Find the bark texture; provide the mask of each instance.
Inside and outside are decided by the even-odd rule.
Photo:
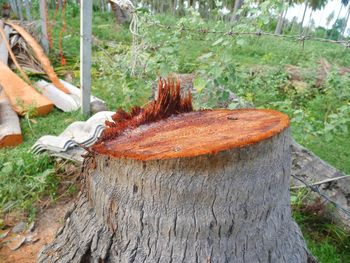
[[[305,243],[298,227],[291,217],[289,186],[291,159],[289,130],[285,129],[276,136],[245,147],[223,151],[213,155],[208,154],[194,157],[144,161],[122,158],[112,158],[101,155],[96,156],[84,172],[84,188],[76,204],[66,216],[65,226],[57,235],[56,240],[42,251],[38,262],[245,262],[249,263],[260,262],[307,262],[307,252]]]

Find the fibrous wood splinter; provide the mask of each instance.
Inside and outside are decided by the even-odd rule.
[[[136,106],[132,108],[130,112],[127,112],[120,108],[112,117],[113,122],[106,121],[106,128],[95,147],[98,147],[98,144],[102,142],[114,139],[127,130],[133,129],[141,125],[157,121],[168,118],[170,116],[193,111],[191,92],[189,91],[186,96],[182,96],[180,87],[181,85],[178,79],[176,81],[170,77],[166,80],[159,77],[158,84],[158,95],[157,99],[149,103],[143,108]]]

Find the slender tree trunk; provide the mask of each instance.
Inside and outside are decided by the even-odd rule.
[[[306,13],[308,6],[308,0],[305,0],[304,10],[301,23],[300,26],[300,34],[304,33],[303,32],[303,26]]]
[[[9,0],[9,3],[11,7],[12,12],[14,13],[17,18],[18,16],[18,12],[17,7],[16,0]]]
[[[26,15],[27,20],[32,21],[32,19],[30,11],[30,5],[29,0],[23,0],[25,1]]]
[[[343,4],[341,4],[338,14],[336,18],[335,22],[338,20],[343,7]]]
[[[119,7],[120,6],[113,2],[110,2],[111,6],[111,8],[116,18],[117,23],[120,24],[125,23],[129,18],[126,12]]]
[[[239,20],[239,15],[237,13],[238,11],[241,7],[244,1],[245,0],[235,0],[233,12],[231,18],[231,22],[238,22]]]
[[[281,34],[282,30],[283,23],[284,19],[284,15],[285,11],[286,11],[284,6],[285,2],[285,0],[282,0],[281,6],[282,4],[281,10],[279,16],[278,22],[276,26],[275,33],[276,34]]]
[[[195,9],[196,3],[196,1],[194,0],[189,0],[189,7],[191,7]]]
[[[311,10],[309,21],[304,35],[309,35],[311,27],[312,18],[313,12],[313,10]]]
[[[106,11],[105,2],[104,0],[100,0],[100,9],[103,13],[104,12]]]
[[[184,14],[184,0],[179,0],[178,3],[179,7],[178,8],[178,12],[177,12],[179,16],[183,16]]]
[[[16,3],[19,16],[20,20],[21,21],[25,20],[23,18],[22,1],[23,0],[17,0]]]
[[[332,27],[333,29],[335,27],[336,23],[338,20],[340,16],[341,10],[342,12],[343,4],[341,4],[340,8],[335,21]],[[331,39],[333,39],[333,30],[331,30],[331,33],[329,37]]]
[[[350,15],[350,3],[348,9],[346,16],[344,26],[342,28],[341,35],[340,33],[339,39],[342,40],[345,36],[345,30],[346,30]]]
[[[48,22],[46,0],[40,0],[39,4],[40,10],[41,25],[42,31],[42,37],[41,42],[46,53],[50,52],[49,51],[49,44],[48,27],[47,29]]]

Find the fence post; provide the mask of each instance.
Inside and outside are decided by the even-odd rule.
[[[81,113],[85,115],[90,115],[90,107],[91,85],[91,44],[92,38],[91,40],[92,30],[92,0],[82,0],[81,3],[80,28],[81,32],[80,41],[80,75],[81,97]]]

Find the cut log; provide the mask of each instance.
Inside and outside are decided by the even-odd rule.
[[[2,89],[3,89],[0,84],[0,148],[12,146],[15,146],[19,144],[23,141],[21,130],[18,117],[11,107],[11,106]],[[3,37],[0,36],[0,61],[7,65],[8,57],[8,53],[7,49],[6,44],[9,34],[9,30],[5,28]],[[3,28],[3,23],[0,19],[0,28]]]
[[[20,26],[13,23],[7,21],[6,24],[10,26],[19,33],[32,49],[35,53],[36,57],[40,62],[44,70],[48,76],[49,78],[56,87],[66,93],[70,93],[69,92],[62,84],[59,80],[50,62],[43,49],[31,35]]]
[[[14,110],[20,115],[24,115],[29,109],[34,108],[37,115],[46,115],[52,110],[53,106],[52,102],[48,99],[39,93],[32,87],[26,83],[20,78],[6,65],[0,61],[0,84],[3,88]]]
[[[189,112],[188,99],[179,100],[180,88],[167,92],[162,91],[157,100],[144,109],[134,108],[129,114],[119,110],[112,118],[114,123],[108,122],[102,138],[90,150],[92,155],[85,159],[83,171],[83,189],[74,207],[65,217],[65,225],[52,244],[44,248],[39,258],[39,262],[211,262],[307,262],[308,256],[306,246],[298,226],[291,217],[289,186],[291,163],[289,121],[287,116],[276,111],[247,109],[243,110],[224,110]]]
[[[23,139],[22,137],[21,130],[19,122],[19,119],[17,115],[12,109],[10,104],[8,100],[3,93],[1,96],[1,90],[0,92],[0,148],[6,147],[15,146],[22,143]]]

